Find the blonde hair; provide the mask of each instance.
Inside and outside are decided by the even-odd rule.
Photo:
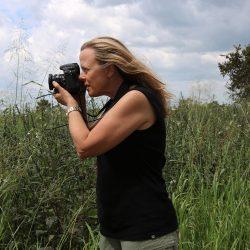
[[[148,87],[153,90],[158,98],[163,109],[164,116],[169,115],[169,102],[172,97],[172,94],[165,90],[165,84],[157,78],[153,72],[145,65],[137,59],[135,57],[126,47],[123,43],[116,39],[111,37],[97,37],[83,44],[81,48],[81,51],[87,48],[93,48],[95,52],[96,59],[100,64],[109,63],[115,65],[122,77],[128,80],[134,85],[140,85]]]

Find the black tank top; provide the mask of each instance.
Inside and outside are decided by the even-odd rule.
[[[101,234],[107,237],[111,237],[116,239],[133,241],[151,239],[169,233],[177,229],[178,225],[175,210],[166,190],[165,182],[162,176],[162,170],[165,164],[165,152],[166,130],[164,119],[159,102],[152,90],[142,86],[137,86],[133,88],[141,92],[146,96],[153,107],[157,117],[156,121],[149,129],[135,131],[118,145],[109,151],[97,157],[97,183],[96,187],[97,195],[97,208]],[[110,109],[122,96],[130,90],[129,86],[125,81],[118,90],[114,99],[109,101],[106,111]]]

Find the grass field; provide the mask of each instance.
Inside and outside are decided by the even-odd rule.
[[[0,138],[1,142],[0,159],[0,249],[98,249],[98,228],[95,201],[95,182],[96,170],[94,158],[82,162],[77,156],[68,131],[67,126],[56,127],[67,123],[65,113],[58,107],[33,110],[26,106],[21,111],[17,108],[10,107],[0,113]],[[182,100],[178,107],[173,108],[171,116],[167,121],[167,142],[166,155],[167,161],[164,170],[164,175],[169,192],[176,208],[180,225],[180,249],[250,249],[250,227],[249,223],[250,213],[249,199],[250,149],[250,109],[249,104],[245,103],[234,105],[220,105],[216,103],[204,104],[195,103],[189,100]]]

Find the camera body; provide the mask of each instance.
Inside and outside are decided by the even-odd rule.
[[[60,68],[64,73],[62,74],[54,74],[56,75],[49,74],[48,81],[50,91],[51,90],[53,90],[54,88],[52,84],[53,81],[56,81],[58,83],[71,94],[73,95],[79,93],[82,83],[79,81],[80,69],[78,64],[76,63],[71,63],[69,64],[61,65]],[[55,88],[54,92],[55,93],[57,92]]]

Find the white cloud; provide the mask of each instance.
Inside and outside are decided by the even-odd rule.
[[[3,60],[4,56],[4,50],[9,48],[13,30],[18,26],[21,18],[25,19],[23,25],[27,30],[27,45],[33,56],[33,69],[37,73],[32,75],[33,80],[43,81],[47,86],[47,78],[46,73],[57,73],[59,64],[77,61],[80,47],[83,42],[97,36],[104,35],[114,36],[121,40],[141,59],[152,68],[163,80],[168,82],[175,91],[182,91],[188,93],[188,86],[194,82],[214,82],[217,86],[221,86],[216,92],[224,90],[224,82],[219,73],[217,64],[224,60],[220,55],[232,49],[233,44],[244,44],[249,43],[249,34],[248,29],[250,5],[249,1],[244,0],[234,1],[212,1],[190,0],[183,1],[121,0],[74,0],[70,1],[62,0],[50,0],[40,1],[16,0],[10,1],[4,0],[0,9],[0,44],[1,50],[0,71],[1,77],[0,88],[7,86],[7,82],[11,82],[13,78],[7,62]]]
[[[0,14],[0,46],[1,50],[0,51],[1,55],[2,55],[11,36],[11,24],[9,19],[1,13]]]
[[[201,62],[205,64],[207,63],[211,64],[215,64],[222,63],[225,59],[221,56],[227,52],[223,51],[221,52],[208,52],[201,55]]]

